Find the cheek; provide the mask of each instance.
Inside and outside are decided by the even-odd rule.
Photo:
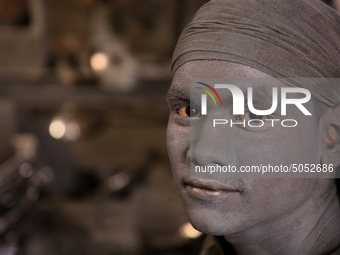
[[[301,125],[304,123],[299,123],[300,126],[295,128],[285,128],[281,127],[266,131],[262,133],[249,132],[242,135],[242,141],[234,143],[239,164],[251,165],[268,164],[278,166],[282,165],[287,166],[291,164],[302,164],[311,163],[318,164],[320,161],[320,147],[318,129],[314,127],[316,123],[308,123],[308,125]]]
[[[315,179],[248,179],[244,180],[250,188],[248,191],[249,196],[244,195],[249,199],[248,204],[257,205],[252,207],[252,211],[256,214],[265,216],[266,219],[273,218],[277,218],[286,215],[288,215],[300,207],[307,201],[309,196],[313,193],[315,185]]]

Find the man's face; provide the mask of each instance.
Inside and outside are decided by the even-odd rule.
[[[246,66],[222,61],[193,61],[185,64],[176,71],[168,95],[168,99],[171,110],[167,134],[167,142],[175,183],[179,192],[187,214],[192,224],[199,230],[206,233],[217,235],[226,235],[239,232],[253,227],[260,224],[264,224],[291,217],[311,201],[318,203],[331,192],[333,185],[331,180],[323,179],[229,179],[225,178],[216,180],[190,177],[190,164],[204,166],[215,164],[226,166],[230,164],[237,167],[259,165],[264,163],[274,166],[304,163],[315,164],[320,163],[325,145],[325,130],[322,117],[317,108],[318,104],[313,99],[304,105],[313,116],[306,116],[296,107],[287,107],[287,116],[274,116],[281,119],[294,119],[298,121],[298,125],[293,128],[286,128],[279,125],[270,128],[258,129],[244,128],[239,126],[231,127],[227,125],[212,130],[212,119],[247,119],[250,115],[238,116],[233,117],[229,91],[220,93],[223,102],[227,102],[223,114],[208,114],[204,116],[189,117],[186,111],[190,105],[190,78],[269,78],[266,74]],[[261,88],[253,88],[262,91],[277,87],[285,87],[283,83],[278,82],[274,84],[263,84]],[[190,129],[195,129],[194,136],[190,138]],[[294,97],[298,98],[300,95],[290,94],[290,98]]]

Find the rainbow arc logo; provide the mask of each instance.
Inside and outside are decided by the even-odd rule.
[[[201,113],[202,115],[206,115],[207,113],[207,96],[206,94],[202,94],[201,98],[202,102],[201,109]],[[220,97],[216,90],[211,86],[207,84],[201,82],[197,82],[197,83],[202,85],[206,87],[215,93],[215,94],[219,100],[219,101],[222,107],[222,102]],[[216,101],[215,99],[211,92],[206,89],[200,87],[196,87],[206,92],[213,100],[215,104],[216,107],[217,105]]]
[[[214,88],[207,84],[201,82],[197,82],[197,83],[205,86],[215,93],[215,94],[219,100],[219,101],[222,107],[222,102],[220,97],[216,90]],[[211,92],[206,89],[199,87],[197,87],[197,88],[202,90],[206,92],[213,100],[216,106],[217,106],[216,100],[215,99]]]

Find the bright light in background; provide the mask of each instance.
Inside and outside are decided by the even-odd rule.
[[[118,190],[125,187],[129,184],[130,180],[130,178],[128,174],[123,172],[120,172],[110,177],[109,182],[109,186],[114,190]]]
[[[65,124],[62,120],[58,119],[54,119],[56,120],[52,120],[52,121],[49,128],[49,132],[52,137],[56,139],[61,139],[65,134],[66,128]]]
[[[179,230],[181,235],[182,236],[186,238],[197,238],[202,235],[202,233],[198,231],[194,228],[193,227],[189,222],[188,222],[181,225]]]
[[[90,60],[91,67],[96,71],[103,71],[108,67],[109,63],[109,56],[108,58],[107,54],[100,52],[93,54]]]
[[[49,132],[52,137],[56,139],[60,139],[62,138],[69,141],[74,141],[80,137],[81,131],[79,124],[74,120],[65,120],[58,118],[57,119],[53,119],[51,123],[49,128]]]

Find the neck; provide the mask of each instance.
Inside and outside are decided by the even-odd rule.
[[[335,187],[329,194],[326,199],[318,199],[312,200],[304,205],[293,213],[274,222],[258,225],[244,231],[226,236],[226,240],[233,246],[237,255],[250,254],[255,255],[259,254],[263,255],[268,254],[278,254],[282,255],[289,254],[307,254],[311,255],[316,254],[330,254],[336,250],[340,244],[340,211],[339,202]]]

